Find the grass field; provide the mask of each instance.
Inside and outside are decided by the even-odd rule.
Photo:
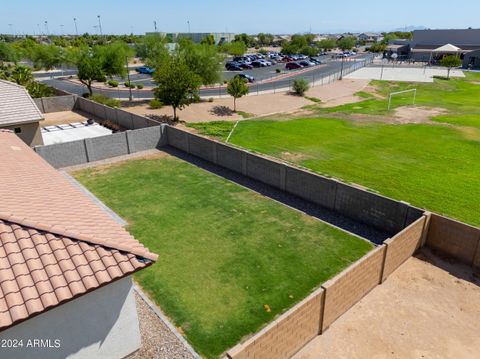
[[[197,351],[207,357],[216,357],[239,341],[243,336],[256,331],[266,323],[304,297],[314,288],[362,256],[372,248],[371,244],[341,231],[194,166],[172,157],[135,160],[110,166],[83,170],[73,175],[129,223],[129,231],[151,250],[160,255],[157,263],[135,275],[140,284],[184,332]]]
[[[363,121],[359,122],[328,117],[332,112],[337,117],[358,113],[370,115],[394,115],[386,111],[387,99],[368,98],[364,93],[366,100],[356,103],[327,109],[316,106],[309,106],[317,113],[317,117],[277,121],[241,121],[229,142],[259,152],[282,158],[299,164],[318,172],[363,185],[394,198],[407,201],[415,205],[456,218],[474,225],[480,225],[480,74],[467,73],[465,79],[437,80],[432,84],[411,84],[374,81],[380,95],[385,96],[390,92],[414,87],[418,88],[417,105],[448,110],[448,114],[432,118],[432,123],[418,124],[393,124]],[[208,126],[199,131],[209,136]]]

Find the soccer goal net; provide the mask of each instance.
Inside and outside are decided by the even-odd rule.
[[[417,89],[415,88],[416,89],[411,89],[402,91],[394,92],[390,93],[389,97],[388,106],[388,110],[390,110],[392,105],[392,100],[395,96],[400,97],[402,98],[400,99],[408,99],[408,93],[412,93],[413,95],[412,104],[415,105],[416,99]]]

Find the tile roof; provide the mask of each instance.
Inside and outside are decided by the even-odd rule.
[[[9,81],[0,80],[0,126],[36,122],[43,120],[43,116],[33,100],[25,88]]]
[[[10,326],[105,284],[134,272],[151,264],[157,257],[136,240],[104,211],[39,156],[10,131],[0,130],[0,315],[0,331]]]

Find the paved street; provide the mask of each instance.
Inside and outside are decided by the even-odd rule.
[[[300,70],[285,72],[281,74],[275,74],[275,67],[284,68],[285,64],[279,64],[274,66],[249,70],[242,72],[253,76],[257,79],[257,83],[249,84],[251,93],[269,91],[280,90],[290,87],[293,81],[298,78],[303,78],[312,83],[318,82],[321,78],[340,71],[342,64],[342,60],[329,60],[326,64]],[[35,76],[41,81],[59,89],[76,94],[81,95],[87,91],[86,87],[61,78],[52,78],[52,77],[61,75],[61,71],[48,73],[48,77],[41,77],[39,73]],[[120,88],[98,89],[94,89],[94,93],[100,93],[110,97],[125,99],[129,98],[129,92],[126,88],[118,87]],[[200,91],[200,96],[205,97],[221,96],[227,94],[225,86],[217,86],[219,87],[202,88]],[[153,85],[151,76],[142,74],[131,75],[132,82],[147,85]],[[154,97],[152,91],[138,90],[132,90],[133,98],[149,99]],[[344,63],[345,68],[349,67],[355,62],[363,60],[370,55],[358,55],[348,59]],[[224,75],[227,79],[232,77],[239,72],[223,71]],[[65,70],[70,75],[75,70]]]

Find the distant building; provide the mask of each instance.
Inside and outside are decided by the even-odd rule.
[[[467,55],[473,51],[480,50],[480,29],[441,29],[439,30],[415,30],[413,33],[413,37],[410,43],[411,51],[410,55],[413,60],[420,61],[430,61],[433,55],[437,57],[440,57],[446,54],[438,53],[435,50],[444,46],[445,45],[452,45],[460,49],[458,54],[463,61],[467,57],[476,64],[475,58],[478,58],[478,54],[472,57]]]
[[[43,115],[25,88],[9,81],[0,80],[0,128],[11,130],[29,146],[43,145],[43,141],[40,129],[39,122],[44,120]]]
[[[178,42],[180,39],[185,38],[191,39],[194,43],[200,43],[204,39],[209,36],[213,36],[216,45],[225,42],[232,42],[235,37],[235,33],[226,33],[228,32],[220,33],[216,33],[212,32],[206,33],[167,33],[163,32],[159,33],[153,33],[149,32],[151,33],[146,33],[146,35],[156,34],[160,34],[168,38],[172,42]]]
[[[358,35],[358,40],[361,41],[368,43],[374,43],[382,41],[384,37],[380,34],[371,32],[365,32]]]

